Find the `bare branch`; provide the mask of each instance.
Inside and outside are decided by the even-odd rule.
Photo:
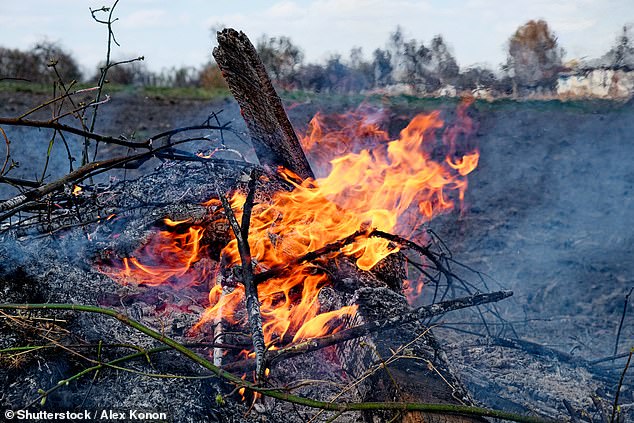
[[[498,291],[490,293],[478,294],[438,303],[427,306],[423,306],[409,312],[394,316],[381,320],[374,321],[340,331],[334,334],[307,340],[279,350],[269,351],[266,359],[273,364],[286,359],[358,338],[374,332],[389,330],[414,321],[418,321],[445,314],[451,311],[499,301],[514,295],[512,291]],[[227,371],[244,370],[253,367],[253,360],[245,360],[222,367]]]
[[[256,359],[256,373],[259,377],[263,371],[262,365],[264,360],[265,344],[262,325],[262,320],[260,310],[260,304],[257,291],[257,287],[253,279],[252,261],[248,239],[245,237],[226,197],[218,190],[217,193],[222,203],[227,218],[232,228],[238,244],[238,248],[241,259],[241,281],[245,288],[245,298],[248,317]],[[245,208],[252,208],[253,195],[248,195],[251,199],[251,205],[245,205]],[[253,182],[253,190],[256,186]]]

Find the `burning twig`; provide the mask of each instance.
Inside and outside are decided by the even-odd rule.
[[[256,354],[256,372],[259,378],[263,371],[262,365],[266,346],[265,345],[259,299],[253,273],[252,261],[248,239],[248,231],[249,221],[253,204],[257,178],[257,172],[253,170],[249,183],[249,191],[245,205],[243,207],[244,212],[242,220],[242,229],[234,214],[230,204],[226,197],[218,190],[218,194],[237,241],[241,262],[241,281],[245,288],[245,301],[255,354]]]
[[[412,311],[381,320],[371,322],[340,331],[334,334],[308,340],[279,350],[269,351],[267,355],[267,362],[274,364],[283,360],[362,337],[371,333],[393,329],[407,323],[445,314],[451,311],[488,303],[500,301],[513,295],[512,291],[500,291],[490,293],[480,294],[456,299],[418,308]],[[225,370],[243,370],[253,368],[253,360],[244,360],[224,367]]]
[[[0,304],[0,310],[64,310],[102,314],[114,318],[177,351],[189,359],[222,378],[233,384],[273,398],[299,405],[332,411],[400,410],[405,411],[420,411],[436,414],[454,414],[466,416],[473,416],[490,417],[523,423],[552,423],[552,421],[536,417],[524,416],[502,411],[477,407],[448,404],[440,404],[393,402],[332,403],[315,400],[290,394],[280,389],[263,388],[240,378],[214,365],[210,362],[182,344],[126,316],[115,310],[93,306],[72,304],[50,304]],[[138,358],[146,354],[139,352]]]
[[[316,250],[307,253],[288,262],[286,265],[274,267],[266,271],[259,273],[254,276],[254,283],[258,284],[266,281],[267,280],[281,275],[292,268],[303,263],[314,260],[330,253],[335,252],[357,240],[360,236],[368,235],[368,230],[358,230],[346,237],[326,245]]]

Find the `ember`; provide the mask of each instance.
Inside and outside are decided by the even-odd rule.
[[[255,205],[252,212],[249,240],[256,273],[286,264],[292,259],[322,247],[362,228],[374,228],[399,234],[423,242],[426,233],[419,228],[438,214],[452,210],[457,200],[462,203],[467,185],[466,176],[477,166],[479,154],[475,149],[460,153],[460,138],[472,131],[472,122],[465,113],[469,103],[465,102],[458,108],[458,122],[445,128],[439,112],[417,115],[401,132],[399,138],[393,140],[367,115],[356,112],[325,118],[319,114],[312,120],[302,143],[307,152],[319,152],[313,156],[318,167],[330,167],[328,175],[322,178],[302,180],[290,171],[280,168],[279,175],[294,187],[293,191],[277,191],[269,203]],[[121,283],[133,283],[153,286],[167,283],[180,287],[210,282],[209,306],[194,329],[200,329],[206,323],[223,319],[233,324],[243,323],[236,312],[244,307],[244,286],[227,286],[209,269],[191,266],[206,254],[206,246],[201,244],[205,228],[182,221],[165,219],[167,229],[157,232],[150,242],[107,273]],[[267,280],[258,286],[265,339],[268,345],[311,338],[338,331],[341,317],[353,315],[357,306],[348,306],[322,313],[318,299],[319,291],[329,283],[328,275],[309,264],[301,264],[289,275]],[[368,270],[399,249],[382,238],[360,237],[356,241],[342,248],[340,253],[354,258],[359,269]],[[222,262],[231,267],[241,264],[235,237],[221,252]],[[236,191],[230,201],[237,218],[241,218],[245,195]],[[217,198],[204,204],[212,210],[221,210],[221,205]],[[437,160],[439,147],[445,156]],[[332,128],[326,126],[326,121],[332,122]],[[409,281],[410,291],[415,283]]]

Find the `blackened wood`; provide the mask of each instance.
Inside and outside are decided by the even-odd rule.
[[[362,343],[352,342],[344,349],[339,350],[340,356],[350,366],[347,371],[359,378],[368,366],[383,363],[377,371],[367,378],[359,387],[364,396],[363,401],[397,401],[431,403],[474,405],[467,392],[453,372],[447,360],[431,331],[419,322],[400,325],[398,329],[381,332],[379,336],[367,336]],[[403,296],[385,288],[362,288],[357,292],[358,316],[359,322],[371,322],[392,314],[406,313],[409,308]],[[446,414],[438,415],[416,411],[403,413],[397,416],[392,411],[366,413],[366,421],[397,421],[403,423],[477,423],[487,422],[482,418]],[[403,346],[407,346],[400,353],[406,357],[385,364],[396,350]],[[510,293],[500,292],[492,295],[498,295],[502,298]],[[466,301],[471,304],[472,298]]]
[[[245,288],[245,299],[254,350],[256,355],[256,373],[259,380],[263,372],[262,366],[264,355],[265,345],[257,286],[253,283],[252,260],[248,239],[243,237],[241,228],[232,210],[229,201],[219,190],[217,193],[222,203],[227,219],[228,219],[238,243],[238,248],[241,260],[241,281]],[[250,193],[247,197],[251,204],[245,204],[245,208],[251,208],[254,196]]]
[[[218,46],[213,50],[213,55],[233,95],[241,107],[241,112],[250,132],[255,151],[261,164],[275,168],[282,166],[292,171],[304,179],[309,177],[315,178],[293,128],[278,96],[254,47],[245,34],[231,29],[225,29],[217,34]]]
[[[509,297],[514,293],[510,291],[498,291],[489,293],[482,293],[455,299],[417,308],[413,310],[391,316],[384,319],[370,322],[361,325],[348,328],[333,334],[307,340],[279,350],[268,351],[266,359],[268,363],[275,364],[284,360],[335,345],[341,344],[376,332],[382,332],[397,328],[408,323],[424,320],[433,317],[443,315],[451,311],[499,301]],[[232,372],[253,370],[255,363],[253,359],[236,361],[222,368]]]
[[[407,320],[411,323],[401,321],[397,328],[370,333],[363,337],[337,345],[338,356],[346,372],[354,379],[364,379],[357,388],[365,401],[401,401],[455,404],[473,404],[466,390],[452,371],[441,349],[430,330],[419,321]],[[343,304],[355,304],[359,307],[355,318],[347,324],[347,328],[359,325],[383,323],[393,319],[400,320],[400,316],[410,316],[411,309],[399,289],[390,289],[387,282],[381,279],[380,272],[362,271],[352,261],[341,259],[334,266],[324,265],[332,276],[335,290],[342,295]],[[450,415],[435,415],[419,412],[406,412],[397,416],[394,412],[366,412],[365,421],[392,421],[404,423],[471,423],[487,421],[479,418]],[[379,369],[368,378],[365,372],[388,359],[397,348],[407,344],[406,355],[413,357],[399,359]],[[507,291],[492,294],[500,299],[510,295]],[[478,304],[475,296],[464,304],[465,306]],[[343,293],[355,292],[352,297]],[[439,304],[430,308],[443,307]],[[423,319],[426,312],[421,310]]]

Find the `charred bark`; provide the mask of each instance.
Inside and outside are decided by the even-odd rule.
[[[254,47],[245,34],[231,29],[225,29],[217,34],[218,46],[214,49],[213,54],[233,95],[241,107],[241,112],[250,132],[255,151],[261,164],[275,168],[282,166],[292,171],[304,179],[314,176],[294,130],[279,98]]]
[[[472,400],[460,381],[453,373],[440,345],[436,340],[431,330],[419,321],[407,320],[393,329],[376,332],[338,346],[338,354],[346,372],[354,378],[365,380],[358,387],[364,401],[404,401],[464,405],[473,405]],[[399,315],[407,316],[412,310],[398,289],[388,287],[388,283],[382,279],[381,273],[361,271],[349,260],[338,260],[336,265],[327,269],[335,275],[335,286],[339,292],[356,292],[347,302],[357,304],[359,308],[355,319],[349,326],[361,325],[392,318],[399,320]],[[365,412],[365,421],[394,421],[412,423],[465,423],[486,422],[483,418],[452,415],[442,415],[419,412],[385,412]],[[509,293],[499,293],[502,298]],[[368,369],[374,369],[369,377]],[[398,265],[392,262],[388,267]],[[397,354],[403,358],[394,359]]]

